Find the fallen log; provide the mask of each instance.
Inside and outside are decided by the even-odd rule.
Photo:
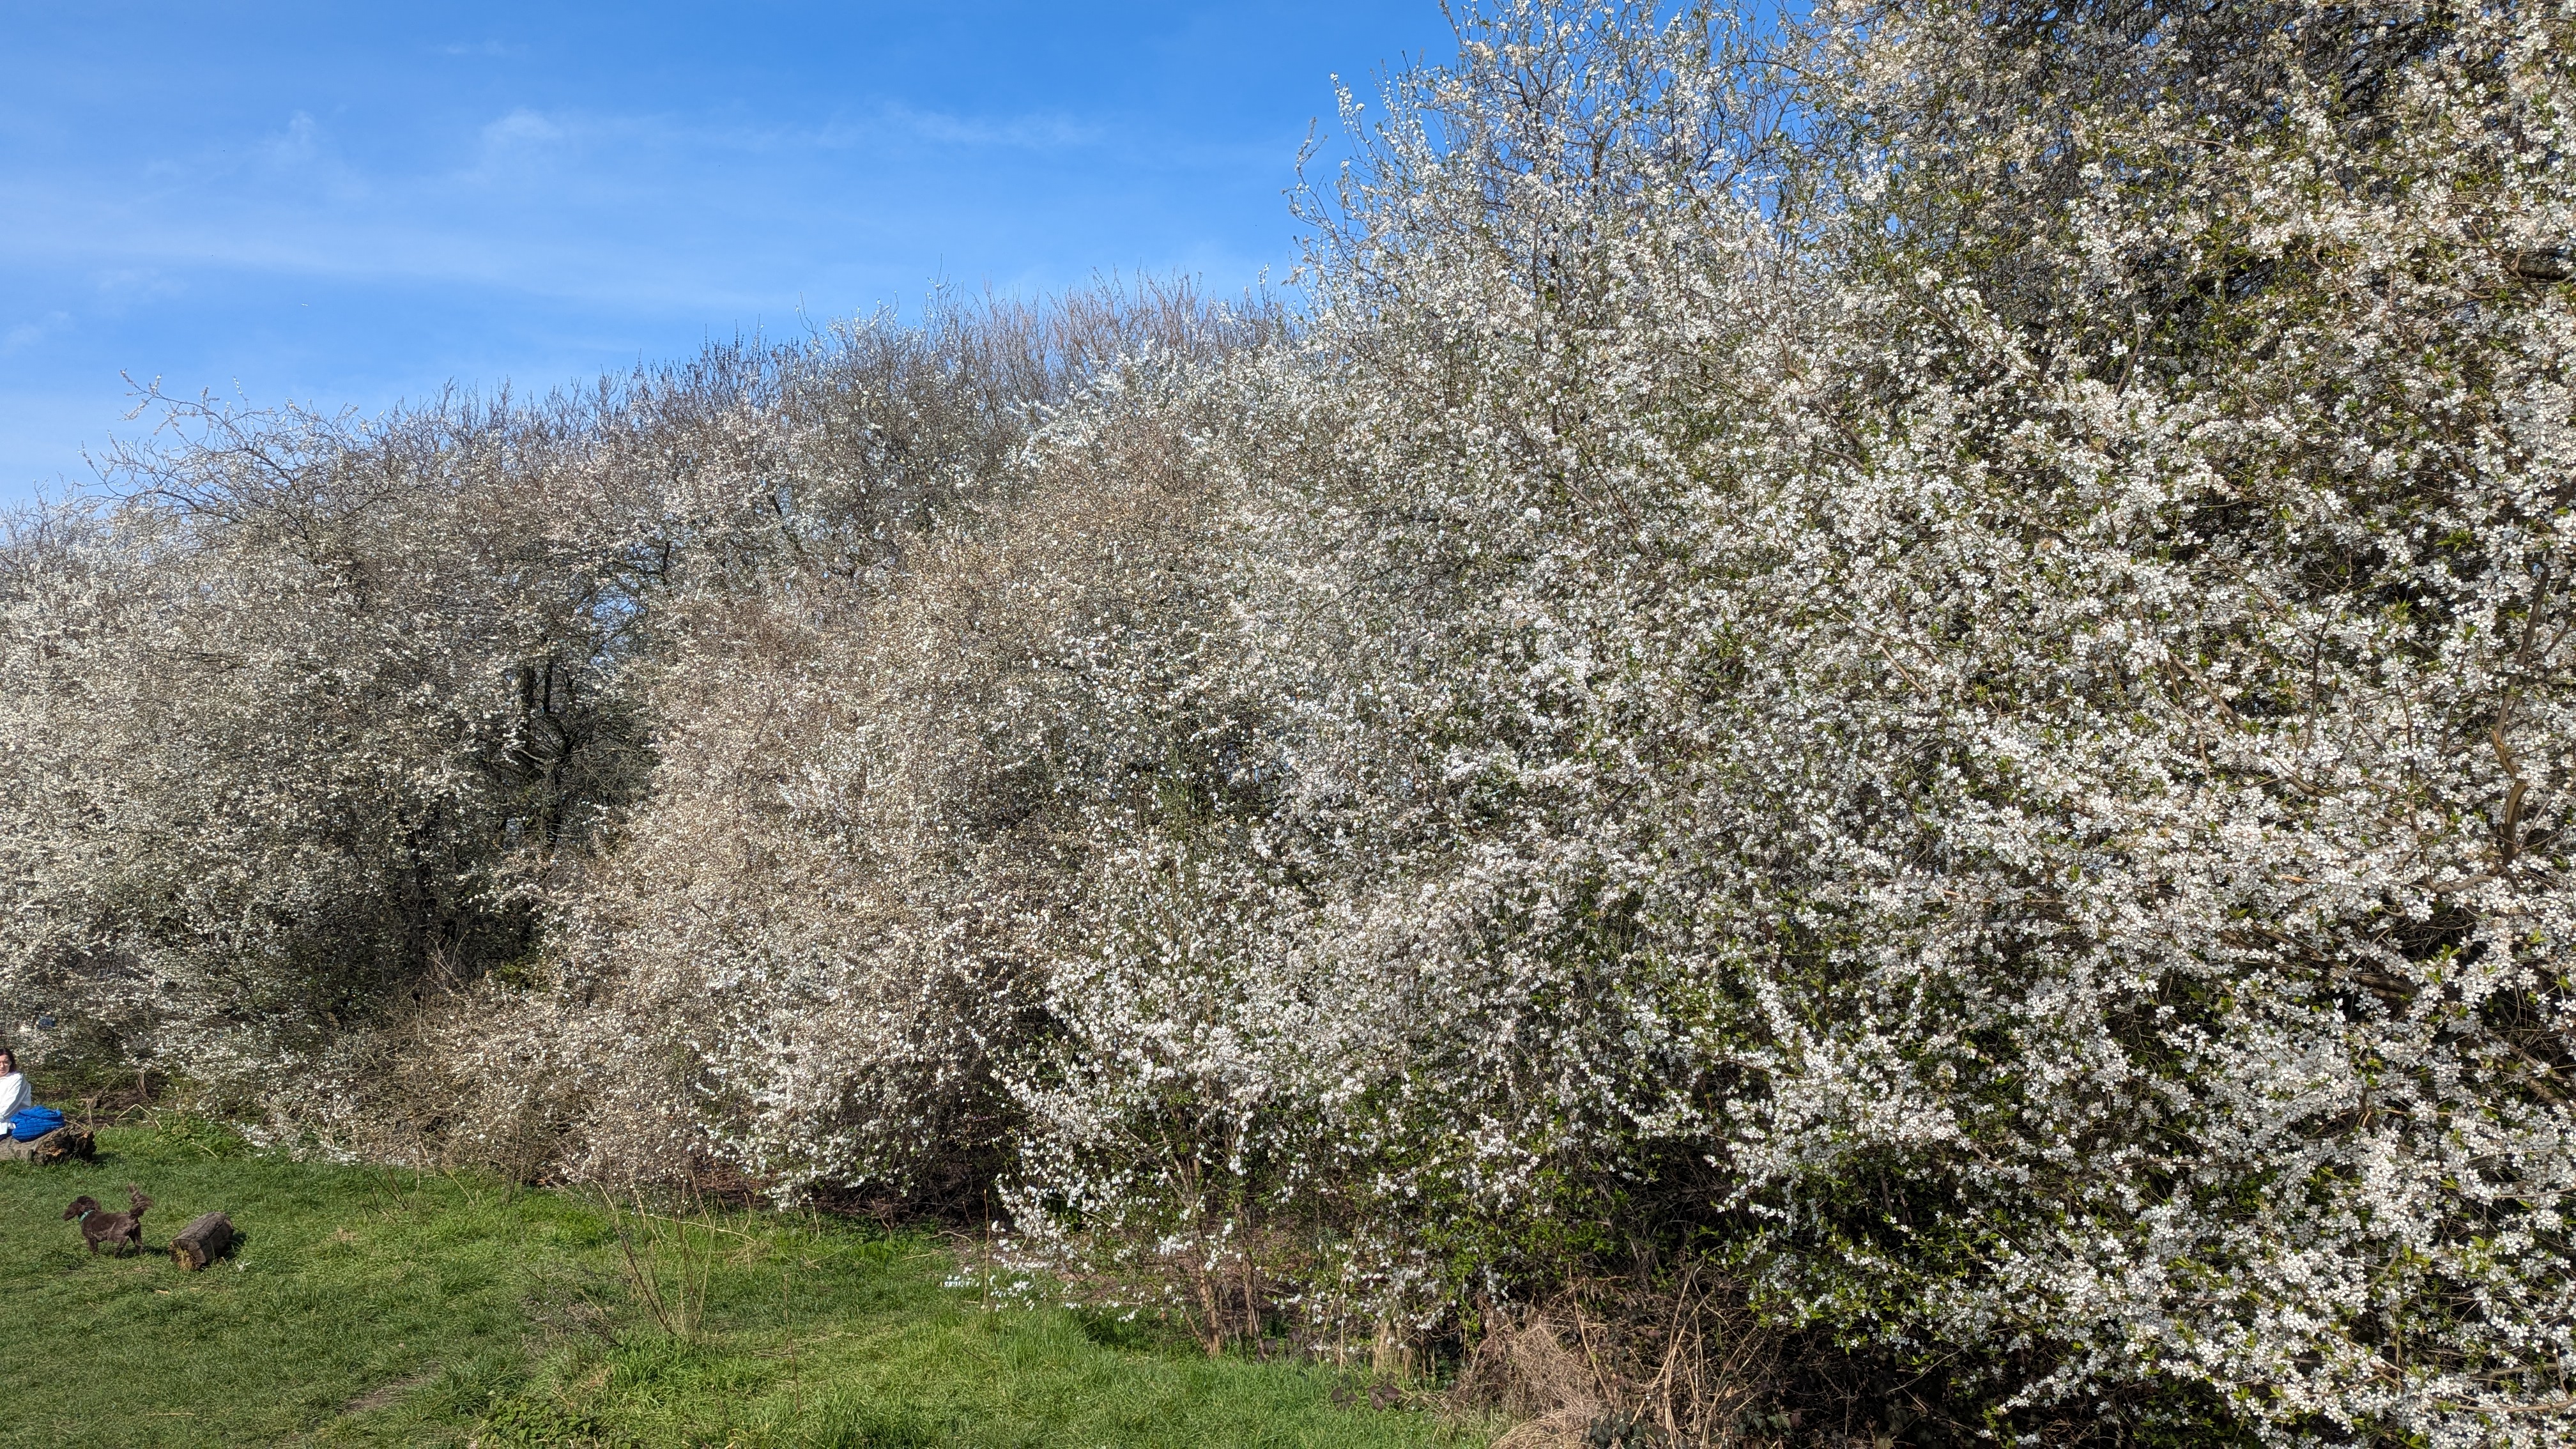
[[[91,1160],[95,1153],[95,1140],[91,1132],[66,1126],[32,1139],[0,1138],[0,1161],[28,1161],[42,1166],[72,1160]]]
[[[223,1212],[208,1212],[193,1220],[171,1239],[170,1252],[174,1262],[185,1271],[200,1270],[229,1250],[236,1232]]]

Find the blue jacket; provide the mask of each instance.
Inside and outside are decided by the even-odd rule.
[[[66,1121],[62,1113],[54,1108],[39,1106],[31,1106],[15,1112],[8,1119],[10,1135],[14,1140],[25,1141],[40,1137],[63,1127]]]

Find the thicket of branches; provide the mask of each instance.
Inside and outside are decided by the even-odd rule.
[[[0,553],[0,971],[25,1047],[153,1060],[228,1110],[312,1145],[600,1178],[733,1170],[769,1187],[995,1205],[1037,1281],[1178,1316],[1212,1347],[1271,1332],[1401,1363],[1442,1351],[1541,1428],[1641,1422],[1696,1443],[1846,1431],[1948,1441],[2550,1444],[2576,1435],[2571,774],[2576,765],[2576,288],[2576,10],[2568,6],[1905,2],[1748,23],[1718,12],[1502,4],[1463,15],[1456,63],[1394,76],[1349,165],[1303,198],[1313,237],[1295,312],[1148,288],[867,320],[786,349],[743,346],[545,403],[451,398],[376,421],[170,403],[167,434],[110,460],[118,500],[21,516]]]

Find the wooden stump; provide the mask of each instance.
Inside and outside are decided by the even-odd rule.
[[[48,1165],[71,1160],[91,1160],[95,1153],[95,1142],[92,1133],[67,1126],[33,1139],[0,1138],[0,1161],[26,1161],[41,1165]]]
[[[184,1270],[193,1271],[202,1269],[227,1251],[235,1236],[233,1227],[223,1212],[209,1212],[193,1220],[171,1239],[170,1252],[174,1262]]]

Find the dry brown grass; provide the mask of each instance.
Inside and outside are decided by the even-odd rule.
[[[1462,1368],[1457,1394],[1470,1403],[1496,1410],[1516,1421],[1494,1449],[1569,1449],[1600,1444],[1732,1445],[1757,1441],[1740,1432],[1748,1411],[1776,1397],[1780,1365],[1779,1340],[1755,1321],[1737,1284],[1701,1265],[1687,1265],[1651,1284],[1605,1279],[1578,1283],[1535,1306],[1489,1309],[1483,1331]]]

